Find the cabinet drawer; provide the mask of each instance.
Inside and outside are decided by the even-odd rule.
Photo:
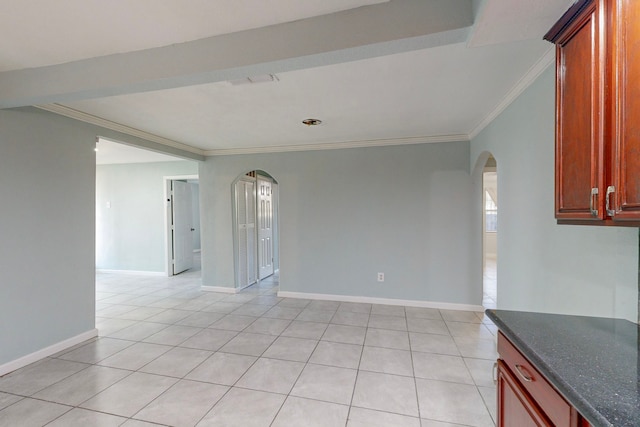
[[[557,391],[553,387],[503,334],[499,332],[498,337],[498,352],[501,358],[513,373],[524,388],[544,411],[553,424],[557,426],[568,426],[572,425],[572,412],[571,407]]]

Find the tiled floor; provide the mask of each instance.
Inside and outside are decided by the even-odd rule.
[[[497,262],[496,258],[486,257],[483,275],[483,306],[486,308],[497,308]]]
[[[118,426],[137,427],[157,425],[184,426],[296,426],[401,427],[495,426],[495,390],[491,370],[495,359],[495,327],[480,313],[393,306],[278,298],[276,277],[236,295],[201,292],[198,271],[171,278],[101,274],[97,276],[97,325],[101,336],[0,378],[0,426]]]

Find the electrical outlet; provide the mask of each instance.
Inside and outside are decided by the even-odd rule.
[[[380,282],[384,282],[385,278],[384,280],[384,274],[383,272],[379,272],[378,274],[377,272],[377,281]]]

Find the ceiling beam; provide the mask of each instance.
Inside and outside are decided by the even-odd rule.
[[[0,73],[0,108],[55,103],[174,88],[237,79],[257,75],[290,71],[363,59],[466,41],[473,18],[472,0],[392,0],[388,2],[282,24],[217,36],[168,46],[81,60],[62,64]]]

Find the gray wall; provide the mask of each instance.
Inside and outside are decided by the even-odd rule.
[[[199,172],[197,162],[191,161],[175,161],[169,162],[108,165],[99,165],[96,169],[96,268],[108,270],[125,270],[159,272],[164,272],[166,268],[165,251],[165,215],[164,176],[195,175]],[[106,207],[109,201],[112,207]]]
[[[23,110],[0,110],[0,198],[3,202],[0,217],[0,268],[2,272],[0,287],[0,365],[31,353],[94,328],[95,302],[94,269],[94,249],[95,135],[75,126],[73,121],[56,117],[49,114],[27,109]]]
[[[554,71],[552,66],[477,137],[471,142],[471,166],[476,180],[488,151],[497,159],[499,200],[498,251],[498,308],[508,309],[614,317],[637,321],[638,281],[638,230],[634,228],[557,225],[554,216]],[[475,192],[474,200],[482,196]]]
[[[0,196],[3,201],[0,213],[0,267],[2,274],[0,281],[0,366],[95,328],[95,138],[99,136],[162,151],[158,144],[32,108],[10,110],[0,110]],[[171,147],[171,153],[188,158],[200,157]]]
[[[468,304],[481,304],[481,271],[471,272],[469,267],[472,256],[470,243],[471,221],[471,180],[468,172],[469,142],[236,156],[210,157],[200,167],[201,202],[203,238],[203,285],[234,287],[232,215],[232,183],[241,174],[254,169],[264,170],[273,176],[279,184],[279,205],[281,290],[285,291],[419,300]],[[385,283],[376,282],[376,272],[385,272]]]

